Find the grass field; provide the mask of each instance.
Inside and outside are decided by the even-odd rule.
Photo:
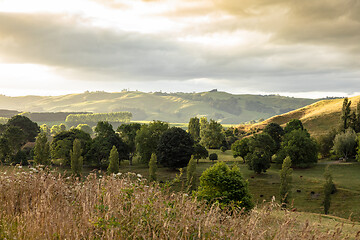
[[[328,161],[322,161],[314,167],[307,169],[294,169],[292,177],[293,181],[291,194],[292,208],[296,208],[299,211],[303,211],[317,213],[323,213],[322,200],[323,202],[323,188],[324,180],[323,175],[326,165],[330,164],[330,170],[332,173],[334,182],[338,190],[335,194],[332,195],[332,200],[329,214],[344,218],[350,218],[354,221],[360,221],[360,163],[336,163]],[[230,150],[223,153],[219,150],[209,150],[210,153],[214,152],[218,154],[220,161],[225,161],[230,165],[237,164],[240,168],[244,178],[248,179],[250,192],[253,196],[254,201],[260,204],[264,201],[270,201],[274,195],[276,199],[279,199],[279,187],[280,183],[279,174],[279,166],[274,164],[266,173],[260,174],[256,174],[247,167],[240,158],[234,159]],[[123,162],[121,168],[121,172],[133,172],[138,173],[146,177],[148,176],[148,169],[146,165],[137,163],[130,167],[127,162]],[[160,167],[157,172],[158,176],[158,181],[166,181],[175,178],[179,172]],[[204,170],[214,164],[209,160],[202,159],[197,166],[196,178],[197,180],[196,185],[200,184],[198,180]],[[185,184],[186,174],[185,171],[182,177],[182,182],[178,183],[174,186],[174,190],[185,190]]]

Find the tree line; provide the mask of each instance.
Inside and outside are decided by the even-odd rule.
[[[126,123],[130,122],[133,113],[125,111],[123,112],[102,113],[81,114],[71,114],[67,116],[65,121],[68,123],[96,123],[101,121],[112,122],[122,122]]]

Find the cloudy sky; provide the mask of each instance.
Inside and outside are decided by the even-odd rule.
[[[0,94],[11,95],[54,95],[95,90],[118,91],[125,89],[145,91],[190,92],[206,91],[214,88],[238,94],[244,93],[267,94],[277,93],[283,95],[310,97],[339,96],[360,94],[360,0],[354,0],[158,0],[0,0]]]

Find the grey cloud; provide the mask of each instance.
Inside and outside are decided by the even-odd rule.
[[[324,67],[322,61],[316,62],[316,56],[311,57],[314,64],[300,64],[308,61],[308,56],[301,56],[302,49],[295,50],[291,48],[270,49],[265,47],[249,49],[231,49],[226,51],[210,49],[203,46],[180,43],[166,35],[151,35],[119,31],[115,32],[106,29],[90,27],[86,19],[76,16],[0,13],[0,46],[1,54],[14,62],[42,64],[58,68],[61,73],[76,72],[77,76],[84,80],[93,75],[98,78],[102,76],[109,81],[122,81],[171,80],[184,81],[197,78],[224,79],[228,80],[235,86],[244,86],[244,88],[255,88],[262,91],[288,91],[295,88],[299,91],[317,91],[348,90],[346,83],[350,83],[359,88],[360,84],[353,80],[358,78],[360,74],[345,68],[339,70],[332,65]],[[286,59],[297,60],[291,63],[283,64]],[[338,84],[340,78],[345,79],[342,85]],[[285,59],[281,61],[275,59],[280,57]]]

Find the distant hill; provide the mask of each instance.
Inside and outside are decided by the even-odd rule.
[[[313,99],[296,98],[273,95],[262,96],[260,95],[234,95],[229,93],[213,90],[209,92],[195,93],[164,93],[160,92],[150,93],[135,91],[127,91],[111,93],[99,91],[95,92],[87,92],[79,94],[73,94],[58,96],[33,96],[11,97],[0,95],[0,109],[7,109],[16,110],[22,112],[85,112],[102,113],[111,112],[128,111],[133,114],[133,120],[159,120],[171,122],[188,122],[189,118],[196,116],[206,116],[224,123],[237,124],[252,120],[265,119],[275,115],[281,114],[313,103],[317,101]]]
[[[285,124],[292,119],[300,119],[303,123],[304,127],[310,132],[312,136],[319,136],[325,134],[333,128],[338,128],[340,124],[341,112],[343,101],[343,99],[332,99],[330,100],[323,100],[287,113],[280,115],[275,116],[268,119],[260,123],[257,123],[249,126],[249,128],[257,128],[262,129],[268,124],[272,122],[277,123],[281,125]],[[360,96],[348,98],[352,101],[351,107],[353,111],[357,104],[360,100]]]

